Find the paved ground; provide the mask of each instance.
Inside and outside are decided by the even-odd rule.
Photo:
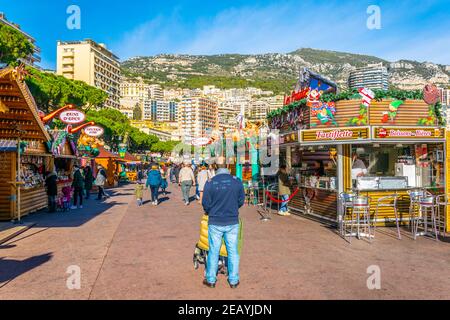
[[[148,204],[138,208],[132,195],[132,186],[116,189],[114,197],[102,203],[91,200],[84,210],[57,214],[34,214],[25,221],[35,221],[37,225],[18,237],[0,246],[0,300],[5,299],[395,299],[450,299],[450,242],[437,242],[423,238],[413,241],[405,229],[403,241],[396,240],[393,229],[382,229],[372,244],[355,240],[350,245],[336,235],[334,231],[319,223],[302,218],[273,216],[271,221],[261,222],[255,210],[247,206],[241,211],[244,222],[244,244],[241,265],[241,285],[236,291],[228,288],[225,276],[220,276],[216,290],[202,287],[203,269],[194,270],[192,264],[193,248],[198,239],[201,208],[195,203],[188,207],[182,206],[178,188],[170,187],[171,194],[158,208]],[[81,268],[81,290],[67,290],[67,268],[74,264]],[[381,290],[367,289],[367,268],[372,265],[380,266],[381,273]]]

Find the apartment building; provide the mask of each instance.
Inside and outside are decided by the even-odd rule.
[[[175,101],[152,100],[145,100],[144,103],[143,116],[143,120],[158,122],[176,122],[178,119],[178,105]]]
[[[127,99],[134,100],[138,101],[142,103],[144,100],[149,99],[149,92],[150,86],[144,82],[142,78],[138,77],[140,78],[134,79],[130,79],[122,78],[120,85],[120,94],[122,98]]]
[[[439,87],[440,99],[441,103],[446,106],[450,106],[450,89],[440,88]]]
[[[219,128],[218,117],[218,103],[211,99],[201,96],[199,97],[187,97],[183,98],[179,105],[179,125],[183,135],[184,141],[187,143],[191,142],[193,138],[206,137],[212,130],[216,130]]]
[[[119,58],[107,49],[106,45],[97,43],[89,39],[82,41],[58,41],[57,46],[57,74],[72,80],[81,80],[104,91],[108,94],[108,99],[105,103],[105,106],[117,109],[120,107],[120,84],[121,76]]]
[[[348,86],[350,89],[363,87],[371,89],[375,89],[388,90],[389,86],[389,77],[387,68],[381,63],[376,64],[370,64],[365,67],[359,68],[353,71],[351,71],[348,80]]]
[[[224,102],[223,102],[219,104],[218,111],[218,120],[219,130],[223,133],[225,133],[229,131],[232,131],[237,128],[238,124],[237,121],[237,117],[239,113],[239,109],[235,108],[236,107],[232,104]]]
[[[8,21],[5,14],[2,12],[0,12],[0,24],[6,25],[21,33],[22,35],[26,37],[33,47],[33,53],[31,54],[27,57],[21,60],[24,64],[35,67],[37,67],[37,63],[41,62],[41,58],[40,56],[41,50],[36,44],[36,40],[30,35],[22,30],[19,24]]]
[[[148,87],[148,98],[152,100],[157,100],[159,101],[164,100],[164,92],[162,88],[159,84],[153,84]]]

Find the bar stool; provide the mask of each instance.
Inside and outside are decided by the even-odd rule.
[[[413,220],[416,214],[419,210],[419,199],[425,195],[425,190],[421,189],[412,189],[407,191],[408,194],[410,198],[409,213],[409,218],[410,222],[409,224],[411,232],[413,232]]]
[[[417,236],[422,235],[428,235],[428,212],[431,212],[431,219],[432,227],[434,230],[435,239],[438,240],[437,223],[436,218],[437,208],[435,196],[427,193],[423,196],[419,198],[419,210],[418,214],[414,219],[414,223],[413,230],[414,240],[416,240]],[[419,224],[423,223],[424,230],[423,234],[418,232]]]
[[[350,235],[354,234],[353,233],[353,229],[352,229],[354,221],[353,216],[353,201],[354,195],[350,193],[341,192],[339,196],[341,211],[338,216],[338,220],[339,230],[341,235],[345,240],[347,233],[347,227],[349,224],[351,228]],[[350,218],[349,220],[347,216],[349,212],[351,213]]]
[[[446,211],[448,203],[448,196],[444,194],[436,196],[436,202],[437,208],[438,214],[437,212],[439,223],[439,233],[444,237],[446,237],[447,217],[447,213]],[[443,214],[442,216],[441,214],[441,207],[444,207]]]
[[[398,239],[401,240],[401,235],[400,230],[398,213],[397,204],[399,196],[398,194],[395,194],[383,197],[382,197],[377,200],[377,203],[375,215],[373,223],[373,236],[375,237],[376,224],[377,222],[379,210],[381,208],[392,208],[394,209],[396,224],[398,236]]]
[[[353,212],[356,216],[357,234],[358,239],[361,239],[361,236],[368,237],[370,241],[372,237],[371,233],[370,210],[370,198],[366,196],[355,196],[353,199]],[[365,228],[362,234],[361,232],[361,227]]]

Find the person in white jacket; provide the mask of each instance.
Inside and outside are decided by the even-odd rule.
[[[206,166],[202,166],[198,174],[197,179],[200,196],[199,203],[201,203],[203,198],[203,193],[206,182],[208,182],[212,177],[209,170],[207,170]]]
[[[190,190],[192,186],[195,186],[195,178],[194,173],[190,165],[191,164],[185,163],[179,173],[179,186],[180,184],[182,190],[183,198],[185,205],[189,205],[190,201]]]

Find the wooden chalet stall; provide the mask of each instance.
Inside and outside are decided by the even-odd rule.
[[[305,214],[335,224],[340,207],[337,203],[341,192],[351,192],[369,196],[372,202],[370,207],[375,208],[378,198],[388,195],[396,194],[400,196],[398,206],[401,222],[409,223],[409,199],[408,190],[419,188],[426,189],[435,194],[448,194],[448,177],[445,164],[446,150],[445,129],[439,123],[435,105],[430,105],[419,99],[393,99],[388,96],[367,102],[356,94],[346,100],[331,102],[316,101],[308,106],[304,101],[290,106],[285,106],[283,111],[273,114],[269,118],[272,129],[280,129],[280,162],[286,164],[300,192],[289,202],[290,212]],[[393,207],[381,208],[377,221],[378,225],[389,225],[395,221]],[[299,121],[299,114],[303,115]]]
[[[116,183],[115,175],[117,171],[117,166],[116,161],[119,157],[115,154],[107,150],[102,146],[99,146],[99,151],[100,151],[99,155],[95,158],[95,161],[96,165],[102,165],[105,170],[107,174],[107,180],[105,186],[108,187],[113,187],[117,184]],[[98,170],[96,169],[95,171],[97,175]]]
[[[24,81],[24,71],[20,68],[7,68],[0,71],[0,220],[13,220],[17,218],[47,207],[47,198],[44,183],[43,175],[50,165],[51,155],[47,147],[52,139],[40,119],[35,101]]]
[[[125,177],[130,181],[137,181],[137,176],[139,168],[140,165],[141,167],[141,161],[137,159],[138,158],[134,156],[128,152],[126,152],[123,158],[118,158],[116,159],[117,165],[117,174],[121,177]]]

